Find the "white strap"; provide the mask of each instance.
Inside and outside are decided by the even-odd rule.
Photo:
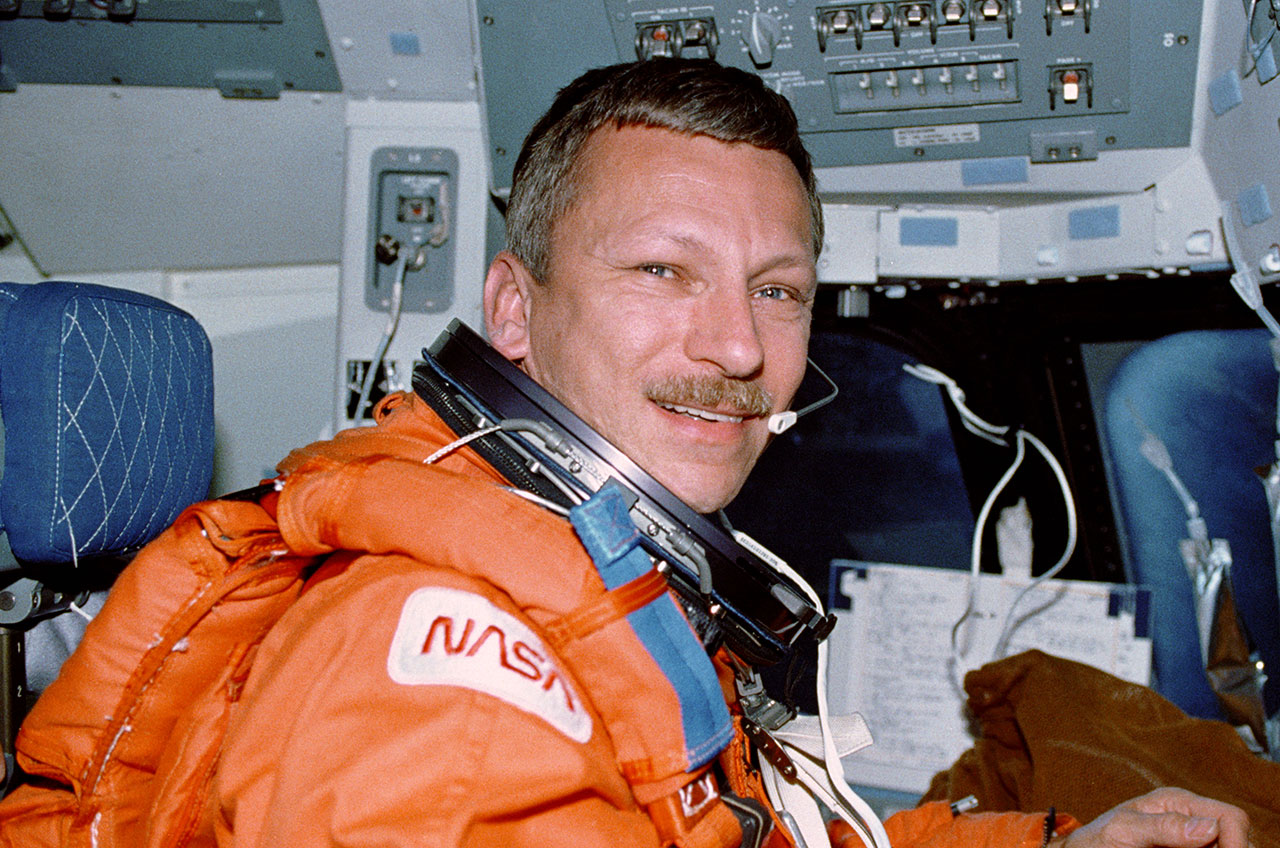
[[[824,744],[819,717],[814,715],[799,714],[791,721],[771,734],[786,746],[797,749],[814,760],[823,760]],[[830,717],[831,731],[838,755],[842,758],[873,745],[872,736],[863,717],[857,713]]]

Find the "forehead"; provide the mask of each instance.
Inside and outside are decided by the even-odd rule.
[[[559,238],[585,223],[606,226],[609,220],[621,227],[634,223],[637,216],[668,220],[689,216],[696,218],[713,209],[729,210],[747,230],[765,228],[778,240],[791,241],[794,236],[804,243],[806,253],[811,249],[813,229],[808,193],[792,161],[780,152],[737,142],[724,142],[712,137],[644,126],[626,126],[620,129],[610,125],[592,132],[578,152],[566,192],[567,205],[553,225],[551,252]]]
[[[756,147],[744,142],[725,142],[707,135],[680,132],[660,127],[630,125],[619,128],[609,124],[592,132],[579,150],[573,171],[578,190],[607,187],[637,171],[676,171],[682,166],[690,170],[708,167],[750,188],[766,184],[775,190],[784,186],[804,193],[804,185],[790,160],[779,151]]]

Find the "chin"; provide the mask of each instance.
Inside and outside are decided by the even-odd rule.
[[[677,482],[670,483],[664,482],[665,486],[683,502],[697,512],[705,514],[714,512],[728,505],[741,488],[741,480],[732,486],[724,485],[716,487],[708,486],[705,481],[698,483],[691,482],[684,486]]]
[[[718,458],[709,461],[704,457],[689,457],[671,453],[639,459],[628,453],[647,473],[694,511],[704,514],[712,513],[726,506],[736,497],[746,480],[754,461],[745,464],[738,458],[730,459]]]

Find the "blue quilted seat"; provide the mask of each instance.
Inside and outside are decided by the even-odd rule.
[[[4,645],[4,746],[7,753],[27,696],[27,670],[37,661],[53,669],[32,669],[33,678],[54,673],[61,658],[36,649],[42,629],[94,585],[107,585],[119,562],[160,533],[188,504],[207,496],[214,444],[211,346],[195,318],[164,301],[136,292],[88,284],[49,282],[31,285],[0,283],[0,584],[0,639]],[[29,657],[23,649],[27,636],[33,647]]]

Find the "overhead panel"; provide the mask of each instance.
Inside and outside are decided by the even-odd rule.
[[[277,97],[282,90],[337,91],[342,88],[316,0],[0,0],[0,53],[8,86],[37,83],[218,88],[225,96],[256,99]]]
[[[824,202],[864,222],[879,217],[875,270],[845,256],[865,250],[867,228],[828,227],[823,279],[861,284],[888,277],[1023,280],[1219,267],[1225,256],[1218,225],[1218,202],[1202,161],[1194,128],[1203,115],[1201,64],[1208,60],[1222,4],[1239,0],[1179,0],[714,0],[702,3],[660,3],[655,0],[575,0],[540,9],[536,28],[517,0],[478,0],[484,89],[495,191],[509,188],[512,164],[522,139],[554,92],[588,66],[672,56],[710,58],[757,74],[794,106]],[[954,245],[937,235],[948,220],[955,221]]]
[[[977,157],[1024,157],[1038,163],[1089,161],[1105,151],[1182,147],[1189,145],[1201,8],[1200,2],[1153,3],[1124,0],[922,0],[918,2],[719,2],[679,5],[642,0],[602,0],[602,4],[569,3],[539,10],[539,27],[553,33],[575,33],[574,43],[593,45],[600,19],[607,20],[613,48],[605,62],[671,56],[701,56],[753,71],[790,99],[800,118],[806,142],[819,168]],[[530,51],[526,29],[491,25],[480,30],[486,76],[505,73],[511,63],[540,90],[552,90],[572,78],[580,63],[563,51]],[[519,113],[525,131],[534,121],[526,88],[486,86],[489,115]],[[496,21],[524,19],[522,2],[484,0],[481,13]],[[495,160],[495,180],[502,186],[510,173]],[[513,135],[493,142],[507,149],[519,141]]]

